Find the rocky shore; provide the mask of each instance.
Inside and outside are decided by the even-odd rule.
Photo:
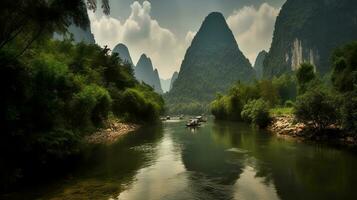
[[[115,142],[120,137],[138,129],[141,126],[137,124],[120,122],[119,120],[112,120],[108,121],[105,127],[105,128],[100,129],[94,133],[86,137],[86,141],[89,143],[94,144],[110,144]]]
[[[352,134],[346,133],[337,128],[333,127],[327,130],[322,133],[317,133],[306,125],[302,123],[297,123],[293,116],[289,115],[284,115],[280,116],[274,116],[270,126],[268,126],[268,130],[272,133],[280,137],[286,137],[295,138],[299,140],[305,140],[316,141],[327,142],[336,144],[340,145],[357,146],[357,138],[356,134]]]

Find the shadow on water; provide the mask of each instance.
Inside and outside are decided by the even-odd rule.
[[[84,157],[78,168],[71,174],[62,180],[56,181],[44,186],[29,188],[27,190],[8,195],[0,198],[9,199],[64,199],[68,200],[75,199],[108,199],[116,195],[126,188],[126,186],[131,184],[135,175],[139,169],[151,165],[156,155],[155,145],[162,139],[163,134],[161,125],[147,126],[143,127],[137,131],[129,134],[120,139],[114,145],[98,145],[90,147],[84,153]]]

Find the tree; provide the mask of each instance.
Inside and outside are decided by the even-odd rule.
[[[314,72],[314,66],[308,63],[305,63],[301,64],[299,69],[297,70],[296,75],[298,86],[298,93],[301,94],[305,93],[306,89],[307,91],[307,86],[309,82],[316,78],[316,76]]]
[[[335,89],[339,92],[342,98],[341,107],[342,107],[341,111],[342,123],[343,127],[349,131],[353,132],[357,132],[357,68],[357,42],[353,42],[349,44],[337,49],[332,55],[333,69],[331,77],[331,80]]]
[[[259,100],[252,100],[247,103],[243,108],[241,115],[242,119],[246,121],[254,124],[259,126],[260,128],[264,128],[269,125],[270,121],[271,123],[271,118],[269,114],[269,107],[267,102],[262,99],[257,99]]]
[[[321,131],[325,129],[329,126],[337,123],[338,119],[338,111],[335,99],[335,97],[326,89],[320,86],[316,87],[318,86],[310,88],[303,94],[298,97],[294,108],[294,114],[298,121],[300,121],[312,127],[318,131]]]
[[[83,0],[3,0],[0,9],[1,16],[0,17],[0,50],[12,44],[15,50],[17,50],[19,55],[23,54],[32,44],[40,38],[47,37],[52,37],[53,32],[66,33],[69,25],[74,24],[84,28],[90,23],[86,13],[87,11],[86,6]],[[109,14],[110,10],[108,0],[102,0],[102,7],[105,14]],[[87,1],[89,9],[95,11],[96,9],[96,0],[89,0]]]

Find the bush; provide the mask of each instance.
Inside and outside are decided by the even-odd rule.
[[[230,120],[239,120],[241,119],[240,114],[241,111],[243,106],[242,105],[242,99],[238,98],[240,97],[235,95],[233,96],[223,96],[217,97],[217,99],[211,103],[211,113],[218,119],[225,120],[223,119]]]
[[[289,108],[294,107],[295,103],[293,101],[289,100],[287,100],[284,105],[284,106]]]
[[[111,106],[112,101],[110,95],[106,89],[96,85],[87,85],[84,89],[74,96],[74,105],[71,110],[75,111],[73,116],[75,121],[81,127],[91,127],[94,125],[99,125],[103,123],[107,119]]]
[[[250,101],[244,106],[242,111],[241,114],[242,119],[246,121],[254,124],[259,126],[260,128],[264,128],[269,125],[270,121],[271,123],[271,118],[269,114],[269,108],[268,103],[261,99],[257,99],[259,100],[254,100]]]
[[[145,89],[146,85],[141,87],[128,89],[123,93],[121,101],[116,106],[120,108],[116,114],[122,114],[126,120],[133,121],[153,121],[157,119],[163,111],[163,101],[161,97],[157,94],[147,93],[149,92]]]
[[[319,131],[326,129],[329,126],[337,123],[338,119],[338,111],[336,107],[336,101],[333,95],[331,94],[325,89],[321,87],[315,87],[308,90],[302,95],[298,97],[294,109],[295,107],[294,113],[297,120],[311,126]]]

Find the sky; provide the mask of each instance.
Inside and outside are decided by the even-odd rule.
[[[263,50],[269,50],[271,42],[276,18],[285,0],[173,0],[110,0],[111,12],[109,16],[105,16],[99,8],[95,13],[89,11],[89,17],[91,21],[91,29],[97,43],[101,46],[108,45],[108,47],[113,48],[119,43],[125,44],[128,48],[135,65],[138,60],[140,55],[144,53],[151,58],[154,68],[158,69],[161,78],[170,78],[174,72],[179,70],[186,51],[204,19],[211,12],[218,11],[224,15],[235,37],[240,49],[253,65],[259,52]]]

